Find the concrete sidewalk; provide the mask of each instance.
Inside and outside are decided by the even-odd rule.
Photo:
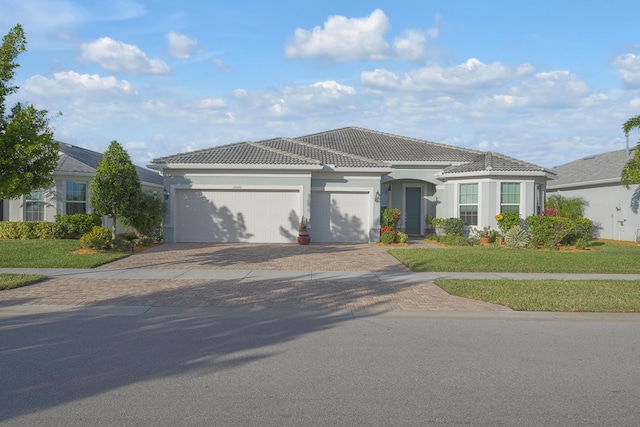
[[[232,280],[255,281],[275,280],[304,281],[334,281],[343,282],[348,281],[367,282],[412,283],[432,282],[437,279],[450,278],[499,280],[504,279],[557,280],[640,280],[640,274],[586,274],[564,273],[515,273],[501,272],[491,273],[457,272],[367,271],[263,270],[197,269],[155,269],[133,268],[107,268],[103,267],[99,269],[62,269],[48,268],[44,269],[30,268],[0,268],[0,273],[29,274],[41,274],[54,279],[109,279],[138,280],[148,279],[161,280]]]

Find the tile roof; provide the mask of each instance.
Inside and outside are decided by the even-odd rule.
[[[560,187],[566,185],[605,180],[620,180],[622,170],[626,163],[632,158],[634,154],[632,148],[629,155],[626,149],[622,149],[597,155],[591,155],[550,169],[557,174],[557,179],[550,183],[549,187]]]
[[[152,160],[152,164],[217,164],[250,165],[264,164],[277,165],[334,165],[338,167],[363,168],[390,168],[395,162],[410,163],[432,162],[447,165],[453,163],[465,163],[460,166],[450,166],[445,173],[456,173],[485,170],[487,164],[491,165],[493,170],[534,171],[547,171],[541,167],[495,153],[488,153],[355,127],[347,127],[293,138],[276,138],[252,143],[244,142],[163,157]]]
[[[60,153],[58,161],[58,165],[55,172],[60,174],[69,173],[94,173],[102,156],[100,153],[90,150],[65,143],[59,141],[59,149]],[[138,166],[134,165],[141,181],[150,184],[163,185],[163,179],[161,175],[154,171]]]
[[[403,161],[419,161],[467,162],[472,160],[479,151],[472,150],[406,137],[355,127],[348,127],[304,136],[295,139],[323,147],[357,155],[385,162]]]
[[[471,162],[460,165],[447,167],[443,170],[442,175],[454,173],[459,173],[485,171],[489,170],[509,172],[530,171],[535,171],[548,172],[545,168],[494,152],[487,152],[476,155]]]

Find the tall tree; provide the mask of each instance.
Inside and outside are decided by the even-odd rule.
[[[622,170],[621,179],[622,184],[627,188],[629,188],[631,184],[640,183],[640,142],[635,150],[633,158],[629,160]],[[640,115],[628,119],[623,125],[622,127],[628,139],[630,131],[634,129],[640,129]]]
[[[120,144],[115,140],[110,143],[108,148],[104,153],[96,169],[96,173],[90,184],[91,192],[90,203],[95,213],[108,216],[112,219],[112,238],[115,238],[118,217],[135,217],[138,206],[142,193],[140,180],[128,154]]]
[[[0,49],[0,199],[14,198],[51,184],[53,180],[52,173],[57,166],[59,145],[53,138],[53,133],[49,126],[46,110],[38,110],[32,105],[25,105],[18,103],[7,111],[5,104],[7,97],[17,91],[19,87],[11,85],[15,74],[15,69],[20,66],[16,61],[17,57],[26,50],[26,39],[22,26],[18,24],[3,37]]]

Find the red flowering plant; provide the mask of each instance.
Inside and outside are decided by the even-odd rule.
[[[395,242],[396,238],[396,231],[392,226],[386,225],[387,226],[382,226],[380,232],[380,238],[381,242],[387,244],[391,244]]]
[[[541,214],[543,216],[549,216],[558,217],[558,212],[553,208],[546,208],[548,209],[544,209]]]

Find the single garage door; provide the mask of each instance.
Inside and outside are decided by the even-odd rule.
[[[176,242],[290,242],[294,241],[297,234],[297,219],[300,203],[299,191],[211,190],[177,190],[176,195]]]
[[[360,243],[369,241],[370,207],[370,197],[369,193],[356,192],[312,191],[311,196],[310,234],[313,242],[356,242]]]

